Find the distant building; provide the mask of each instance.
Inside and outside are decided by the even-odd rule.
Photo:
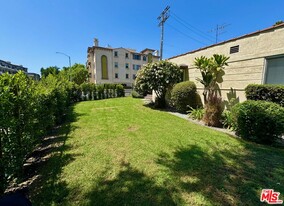
[[[151,49],[147,48],[138,53],[136,50],[125,48],[121,48],[99,47],[98,39],[94,39],[94,46],[88,47],[87,68],[89,72],[89,81],[97,84],[112,83],[118,83],[122,84],[126,86],[132,86],[138,70],[145,64],[149,62],[154,62],[159,60],[159,56],[158,51]]]
[[[0,60],[0,75],[7,72],[10,74],[14,74],[18,72],[19,71],[24,71],[26,74],[27,72],[29,70],[21,65],[15,65],[8,61],[6,61]]]
[[[200,94],[203,92],[203,86],[195,78],[201,78],[200,72],[194,65],[194,58],[202,56],[210,57],[214,54],[223,54],[231,58],[228,61],[229,66],[225,68],[225,74],[223,78],[224,80],[220,87],[223,96],[225,99],[230,92],[230,88],[235,89],[237,97],[242,101],[246,100],[245,96],[244,89],[248,84],[284,84],[284,23],[282,24],[276,25],[269,28],[258,31],[209,46],[192,51],[169,58],[168,60],[177,64],[184,70],[188,80],[196,82]]]
[[[36,73],[27,73],[28,76],[33,79],[37,81],[41,80],[40,79],[40,75]]]

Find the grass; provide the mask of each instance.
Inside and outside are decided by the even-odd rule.
[[[50,158],[40,171],[41,177],[31,189],[31,197],[34,205],[174,205],[260,205],[259,197],[261,189],[270,188],[281,193],[281,199],[283,199],[284,187],[284,150],[246,142],[227,135],[189,122],[162,111],[153,110],[142,105],[141,99],[120,98],[106,100],[83,102],[77,104],[69,115],[70,122],[63,126],[58,133],[58,138],[61,143],[51,154]]]

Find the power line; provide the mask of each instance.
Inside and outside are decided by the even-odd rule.
[[[207,45],[206,44],[194,38],[179,30],[173,26],[168,23],[166,24],[176,31],[185,36],[203,45]]]
[[[191,31],[200,36],[204,38],[205,39],[209,40],[210,42],[214,42],[213,39],[213,37],[198,29],[187,22],[181,18],[176,15],[175,13],[171,12],[173,18],[178,22]]]
[[[160,48],[160,60],[162,60],[163,52],[163,45],[164,29],[164,24],[169,17],[169,13],[168,13],[170,8],[171,7],[167,6],[160,15],[157,19],[159,20],[159,27],[161,27],[161,33]]]

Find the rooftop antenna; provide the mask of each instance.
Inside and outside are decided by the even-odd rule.
[[[226,27],[230,25],[231,24],[227,24],[219,25],[217,24],[215,29],[210,30],[210,32],[215,32],[215,38],[216,44],[217,44],[219,40],[219,36],[227,31],[223,31]]]

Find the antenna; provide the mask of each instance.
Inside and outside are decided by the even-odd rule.
[[[160,48],[160,60],[162,60],[163,52],[163,45],[164,29],[164,24],[169,17],[169,12],[168,14],[170,7],[171,6],[167,6],[160,15],[157,19],[159,20],[159,25],[157,26],[161,27],[161,33]]]
[[[225,33],[225,31],[223,31],[226,27],[230,25],[231,24],[227,24],[219,25],[217,24],[215,29],[210,30],[210,32],[216,32],[215,37],[216,35],[215,39],[216,37],[215,41],[216,39],[216,45],[218,43],[219,37],[221,34]]]

